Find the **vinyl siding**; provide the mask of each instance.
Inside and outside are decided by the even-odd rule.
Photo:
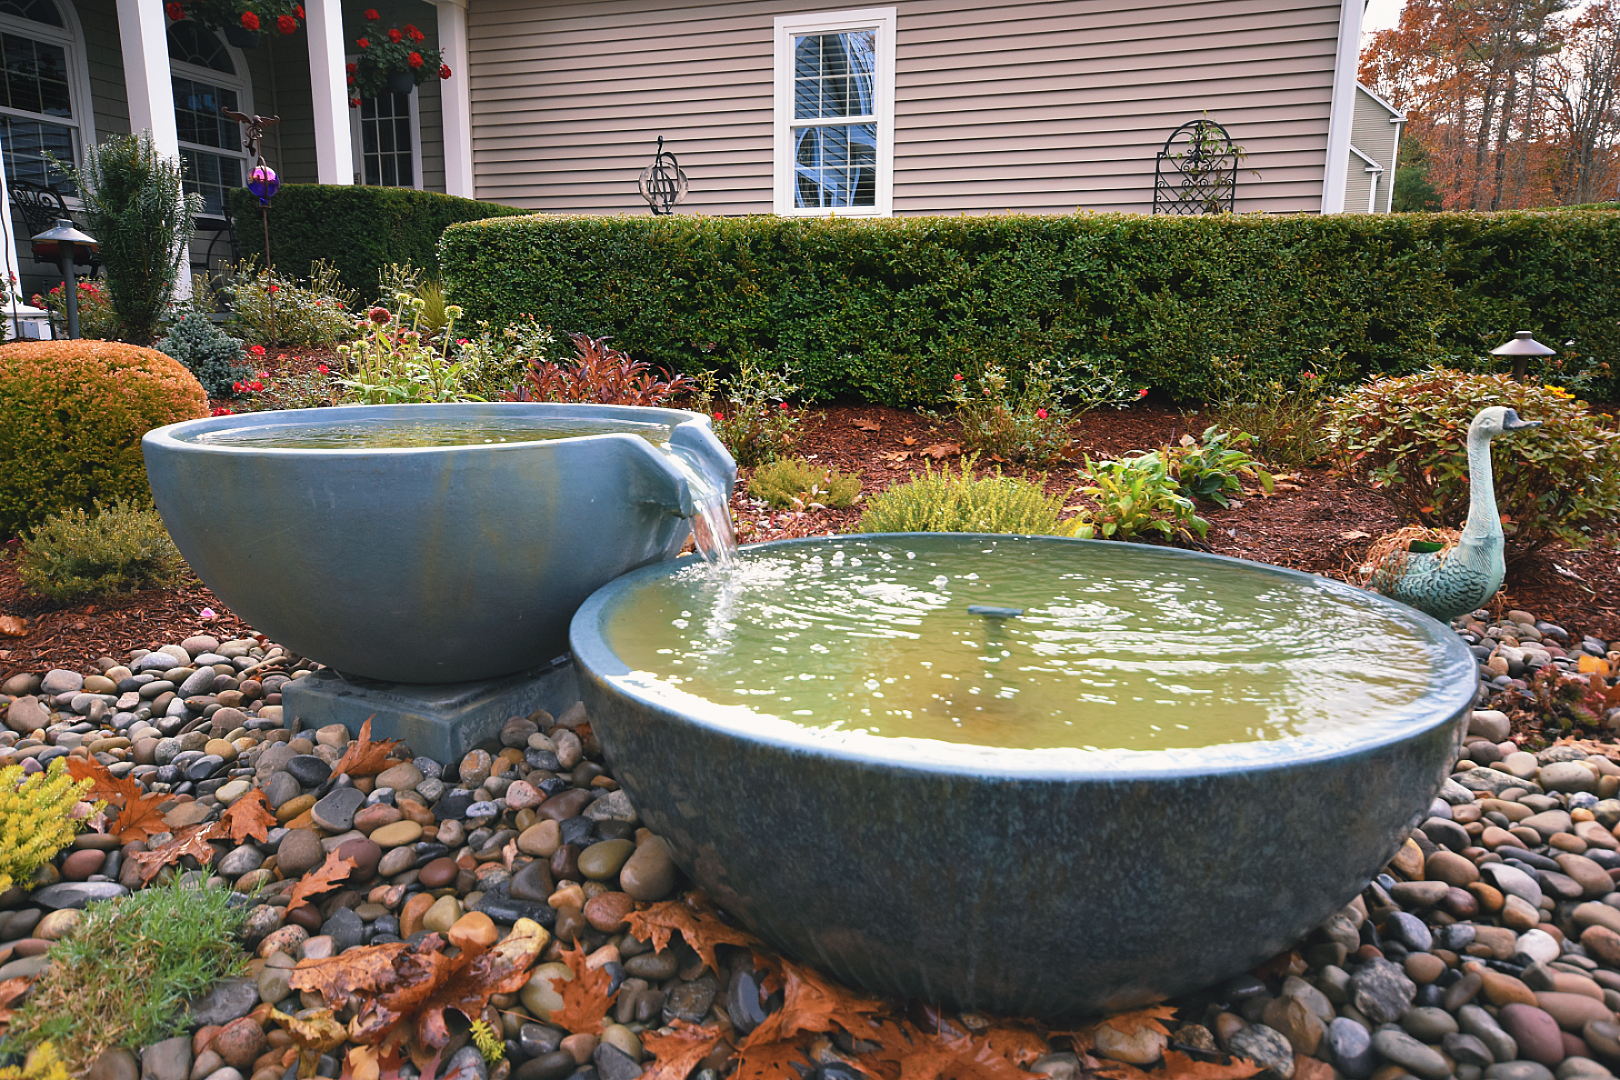
[[[1247,155],[1239,168],[1239,211],[1316,210],[1320,203],[1340,6],[1321,0],[1184,0],[1145,11],[1127,0],[1043,0],[988,8],[955,0],[898,0],[894,207],[897,214],[1151,209],[1155,155],[1176,125],[1206,114],[1224,124]],[[662,134],[690,178],[692,190],[678,212],[732,214],[771,212],[773,18],[839,5],[756,0],[681,5],[668,0],[546,2],[474,0],[469,13],[475,170],[478,197],[546,211],[646,214],[635,184]]]
[[[1351,141],[1353,146],[1383,166],[1385,172],[1378,177],[1377,212],[1387,212],[1390,204],[1400,125],[1392,121],[1392,113],[1375,98],[1358,86],[1355,95]],[[1365,163],[1352,154],[1348,163],[1347,188],[1345,207],[1348,212],[1366,212],[1371,176],[1365,172]]]

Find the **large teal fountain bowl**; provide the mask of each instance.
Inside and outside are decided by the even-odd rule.
[[[453,683],[494,677],[539,667],[566,653],[568,619],[591,591],[631,569],[673,557],[688,537],[701,486],[729,495],[736,466],[700,414],[668,409],[585,405],[502,403],[342,407],[214,417],[161,427],[144,436],[143,451],[154,500],[176,545],[198,575],[232,611],[275,641],[346,674],[402,683]]]
[[[1331,580],[1229,558],[1129,544],[1002,536],[901,534],[787,541],[744,549],[731,587],[688,559],[636,570],[598,590],[575,615],[570,636],[582,693],[612,769],[648,825],[669,840],[683,869],[741,922],[793,955],[865,990],[975,1009],[1054,1018],[1126,1008],[1210,985],[1276,954],[1350,900],[1391,856],[1442,784],[1476,690],[1475,663],[1454,632],[1409,608]]]

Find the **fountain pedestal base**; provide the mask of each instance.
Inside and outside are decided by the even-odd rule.
[[[580,699],[571,659],[563,656],[548,666],[495,679],[446,684],[407,684],[344,676],[328,668],[282,686],[282,706],[289,725],[295,717],[307,728],[339,723],[355,734],[369,717],[373,738],[403,739],[414,753],[443,762],[454,762],[482,742],[496,739],[505,720],[544,708],[557,716]]]

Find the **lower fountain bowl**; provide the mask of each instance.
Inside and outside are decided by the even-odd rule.
[[[572,620],[571,641],[583,698],[610,764],[647,825],[669,840],[680,866],[714,899],[760,936],[848,984],[884,995],[922,999],[957,1008],[1057,1019],[1133,1007],[1214,984],[1285,949],[1356,895],[1425,812],[1448,770],[1476,690],[1475,665],[1459,638],[1446,627],[1390,601],[1372,600],[1415,627],[1432,664],[1431,690],[1391,728],[1326,746],[1309,738],[1144,754],[1090,766],[1040,751],[990,754],[985,765],[937,764],[786,735],[753,733],[735,720],[638,690],[603,633],[615,608],[638,589],[690,563],[684,560],[630,573],[593,594]],[[1264,581],[1358,591],[1296,572],[1199,553],[1143,548],[1190,570],[1258,574]],[[1098,542],[1023,537],[1018,543],[1067,546],[1081,565]],[[798,540],[743,549],[758,552],[828,540]],[[965,551],[986,538],[962,536]]]

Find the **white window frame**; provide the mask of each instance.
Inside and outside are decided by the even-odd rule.
[[[893,199],[893,143],[897,7],[886,7],[800,14],[775,18],[774,35],[774,131],[773,210],[781,216],[891,216]],[[794,95],[794,38],[801,35],[835,33],[870,29],[876,31],[874,92],[877,133],[875,206],[865,207],[828,208],[794,206],[794,156],[792,142]]]
[[[407,96],[409,101],[409,121],[413,145],[413,174],[411,188],[421,191],[424,187],[422,142],[419,109],[419,87],[414,86]],[[363,139],[361,128],[361,109],[352,107],[349,110],[353,169],[356,185],[364,185]],[[347,56],[346,63],[357,62],[357,56]]]
[[[76,142],[73,165],[82,165],[84,150],[97,144],[92,96],[82,30],[75,5],[69,0],[52,0],[53,5],[63,19],[64,27],[58,28],[0,12],[0,29],[16,36],[28,37],[61,47],[65,50],[72,116],[68,118],[51,117],[0,107],[0,112],[18,119],[39,120],[75,129]],[[76,207],[80,205],[76,196],[68,196],[69,205]]]
[[[222,33],[199,28],[201,33],[212,34],[219,42],[235,69],[232,74],[170,58],[169,63],[170,75],[233,91],[237,96],[237,110],[248,116],[257,115],[253,103],[252,87],[244,51],[224,40]],[[239,161],[240,186],[246,184],[250,170],[254,164],[240,138],[229,146],[218,147],[186,142],[177,142],[179,149],[222,157],[234,158]]]

